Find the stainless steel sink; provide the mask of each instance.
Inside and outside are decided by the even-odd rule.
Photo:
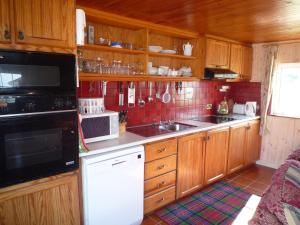
[[[171,122],[168,122],[164,123],[154,124],[139,126],[127,128],[127,131],[137,134],[144,137],[149,137],[163,134],[170,133],[178,131],[182,131],[191,128],[196,127],[196,126],[180,123],[175,122],[169,123]]]
[[[169,123],[165,124],[164,124],[159,125],[160,130],[161,129],[164,129],[172,131],[180,131],[185,130],[192,127],[196,127],[195,126],[179,123],[175,123],[177,122],[170,124]]]

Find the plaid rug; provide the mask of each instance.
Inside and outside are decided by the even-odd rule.
[[[226,182],[222,181],[209,187],[204,190],[183,199],[178,202],[171,204],[164,208],[155,212],[158,217],[165,222],[170,225],[215,225],[220,224],[224,225],[231,224],[236,217],[247,202],[251,195],[240,188],[234,186]]]

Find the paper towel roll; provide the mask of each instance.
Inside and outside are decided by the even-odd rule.
[[[84,45],[85,33],[86,21],[85,12],[81,9],[76,9],[76,41],[77,45]]]

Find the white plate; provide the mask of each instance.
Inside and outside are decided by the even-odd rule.
[[[174,50],[161,50],[160,53],[169,54],[176,54],[176,51]]]

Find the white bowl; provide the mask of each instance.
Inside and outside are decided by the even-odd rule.
[[[148,70],[150,75],[156,75],[158,72],[158,68],[156,67],[149,67]]]
[[[157,53],[161,51],[162,49],[162,47],[160,46],[148,46],[149,51],[152,52]]]

